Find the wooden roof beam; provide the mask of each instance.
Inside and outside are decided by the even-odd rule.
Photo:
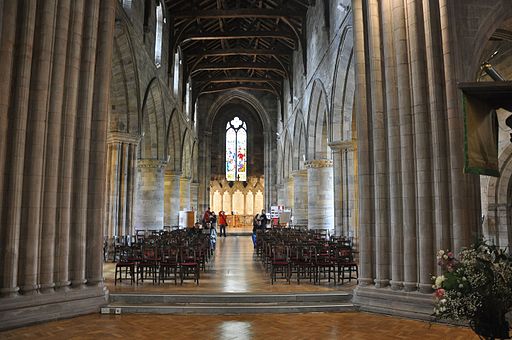
[[[192,51],[185,51],[185,55],[192,57],[197,57],[201,58],[208,57],[217,57],[230,56],[243,55],[250,56],[254,55],[275,56],[290,56],[294,52],[290,49],[283,48],[275,49],[262,49],[240,48],[233,48],[229,49],[223,49],[200,51],[196,50]]]
[[[296,44],[298,40],[292,32],[286,32],[280,31],[276,32],[270,31],[266,32],[258,31],[250,31],[252,32],[238,30],[236,31],[227,32],[205,33],[193,33],[183,34],[181,41],[177,42],[179,46],[179,44],[190,41],[210,40],[231,39],[244,39],[261,38],[265,38],[284,39],[292,41]]]
[[[291,9],[273,9],[251,8],[241,8],[237,9],[216,9],[195,11],[193,10],[169,12],[170,16],[180,19],[193,19],[197,18],[208,19],[217,19],[240,18],[265,18],[294,17],[302,17],[303,13],[296,12]]]
[[[212,78],[206,78],[194,79],[194,83],[203,83],[201,82],[210,83],[229,83],[233,82],[246,83],[260,83],[279,82],[282,80],[281,79],[273,77],[274,78],[246,77],[214,77]]]
[[[240,90],[259,91],[268,92],[273,94],[277,96],[279,96],[279,94],[275,92],[275,90],[270,88],[261,86],[253,85],[242,85],[244,86],[237,85],[239,86],[235,85],[234,86],[230,85],[231,86],[222,86],[210,88],[206,88],[200,91],[198,95],[205,94],[215,93],[232,90]]]
[[[272,71],[287,76],[288,73],[287,70],[283,69],[282,66],[277,63],[265,63],[243,62],[232,62],[230,63],[225,63],[221,64],[217,63],[199,63],[195,69],[191,69],[190,72],[191,75],[198,72],[203,71],[212,71],[235,70],[251,70]]]

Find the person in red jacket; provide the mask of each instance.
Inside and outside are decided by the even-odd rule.
[[[210,207],[208,207],[208,208],[205,212],[202,219],[203,228],[209,228],[210,226],[210,222],[211,214]]]
[[[221,210],[219,213],[219,218],[218,220],[220,228],[220,236],[222,236],[226,237],[226,233],[227,219],[224,211]]]

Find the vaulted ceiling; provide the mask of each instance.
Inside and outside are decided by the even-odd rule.
[[[306,58],[304,45],[305,41],[306,11],[315,0],[166,0],[171,30],[170,42],[173,54],[180,49],[183,59],[184,81],[192,80],[193,100],[202,94],[215,93],[233,89],[248,90],[270,93],[282,98],[285,80],[289,82],[291,91],[291,73],[293,69],[292,53],[302,45],[303,58]]]

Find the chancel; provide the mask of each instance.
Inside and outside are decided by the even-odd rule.
[[[512,148],[511,137],[512,77],[512,1],[504,0],[16,0],[0,3],[0,337],[19,337],[42,334],[57,338],[101,334],[113,336],[162,337],[166,336],[236,338],[391,338],[430,335],[441,338],[471,337],[472,331],[462,319],[456,327],[437,323],[430,329],[435,301],[432,276],[443,274],[435,255],[441,248],[457,254],[482,238],[510,255],[512,240]],[[217,236],[221,223],[225,238]],[[122,314],[116,320],[105,314]]]

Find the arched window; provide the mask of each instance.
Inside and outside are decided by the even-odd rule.
[[[164,20],[163,16],[163,12],[161,3],[157,3],[159,4],[156,7],[156,26],[155,49],[155,64],[158,68],[159,67],[161,66],[162,54],[162,46],[163,26]]]
[[[247,130],[246,123],[241,120],[237,117],[236,117],[226,124],[226,179],[229,181],[247,181],[247,157],[246,153],[247,149]]]

